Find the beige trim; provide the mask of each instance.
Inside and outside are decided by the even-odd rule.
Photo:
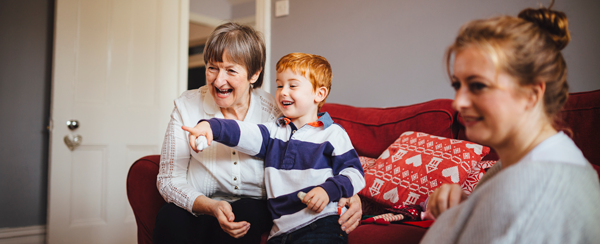
[[[189,13],[189,21],[195,23],[204,25],[212,27],[216,27],[226,22],[226,20],[224,20],[204,15],[193,13]]]
[[[254,15],[255,16],[250,16],[242,18],[235,19],[232,21],[241,24],[252,26],[256,26],[256,16]]]
[[[235,5],[243,3],[255,1],[253,0],[228,0],[229,4],[231,5]]]
[[[40,244],[45,243],[46,231],[46,225],[38,225],[36,226],[32,226],[12,228],[4,228],[0,229],[0,244],[11,244],[15,243],[26,244]]]
[[[198,54],[190,56],[189,57],[189,61],[188,68],[193,68],[205,66],[204,59],[202,54]]]
[[[264,34],[264,38],[266,47],[267,60],[266,58],[264,77],[262,89],[269,93],[270,93],[271,81],[270,75],[271,65],[271,57],[270,59],[271,51],[271,0],[256,0],[256,23],[255,28]]]
[[[178,89],[177,93],[175,97],[177,97],[185,91],[187,90],[188,84],[188,73],[189,59],[188,55],[189,47],[189,37],[190,11],[189,7],[190,5],[189,0],[181,0],[180,3],[179,36],[180,36],[179,43],[179,47],[178,54],[179,52],[178,63],[179,61],[178,70],[179,74],[178,81]]]

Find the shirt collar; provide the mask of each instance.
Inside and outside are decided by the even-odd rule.
[[[225,118],[221,111],[220,107],[216,104],[215,100],[210,91],[206,91],[204,98],[204,112],[209,115],[218,118]],[[256,106],[259,106],[257,102],[259,99],[255,92],[253,88],[250,92],[250,102],[248,110],[246,115],[243,121],[258,121],[251,118],[257,115],[260,119],[260,113],[256,111]]]
[[[322,125],[323,125],[325,129],[332,125],[333,121],[330,116],[327,112],[321,112],[323,113],[318,113],[318,117],[319,117],[317,121],[314,121],[306,124],[314,127],[318,127]],[[280,126],[285,126],[291,123],[291,119],[288,118],[284,116],[282,116],[277,119],[277,124]]]

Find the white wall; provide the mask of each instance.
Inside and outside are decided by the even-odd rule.
[[[461,25],[470,20],[504,14],[516,15],[521,10],[527,7],[539,7],[540,0],[401,0],[289,0],[290,16],[272,19],[272,50],[271,55],[273,67],[283,55],[292,52],[304,52],[322,55],[330,61],[333,69],[333,89],[327,101],[363,107],[387,107],[413,104],[439,98],[452,98],[454,94],[445,72],[443,56],[446,47],[452,43]],[[570,22],[572,41],[563,52],[568,64],[568,78],[572,91],[584,91],[600,89],[600,50],[597,46],[600,42],[600,0],[558,0],[555,8],[566,13]],[[273,69],[271,77],[276,77]],[[274,84],[270,90],[275,91]]]

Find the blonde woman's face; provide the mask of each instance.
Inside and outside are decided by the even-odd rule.
[[[456,91],[453,107],[459,112],[464,121],[466,129],[466,135],[469,140],[493,147],[500,146],[510,142],[518,132],[520,127],[526,122],[525,116],[527,103],[525,96],[517,91],[518,81],[506,73],[498,70],[488,55],[473,46],[456,53],[453,70],[452,85]]]

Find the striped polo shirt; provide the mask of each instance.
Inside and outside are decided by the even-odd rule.
[[[358,156],[345,130],[339,124],[334,124],[328,113],[318,113],[319,119],[302,127],[298,128],[285,117],[281,117],[275,121],[262,124],[245,123],[241,121],[212,118],[208,121],[213,132],[213,139],[242,152],[264,159],[265,165],[265,182],[268,200],[268,204],[274,223],[269,238],[296,230],[324,217],[337,214],[337,203],[341,197],[350,197],[357,193],[365,186],[364,175]],[[330,202],[321,213],[317,213],[307,208],[297,196],[298,191],[309,192],[313,187],[321,186],[328,194]]]

